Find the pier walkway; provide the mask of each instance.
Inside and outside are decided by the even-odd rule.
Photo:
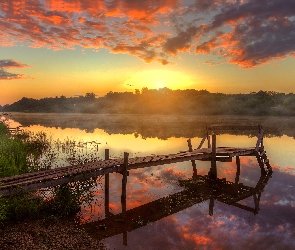
[[[143,157],[128,158],[129,153],[124,153],[124,158],[116,159],[109,159],[109,149],[105,150],[105,160],[101,160],[96,162],[58,168],[19,175],[10,177],[0,178],[0,195],[7,196],[20,190],[27,191],[32,191],[40,188],[53,187],[75,181],[81,181],[93,177],[97,177],[105,174],[108,180],[108,174],[116,172],[123,174],[123,180],[126,184],[129,170],[153,166],[173,163],[191,160],[211,161],[211,174],[216,177],[217,173],[216,161],[231,162],[233,157],[246,156],[254,156],[256,157],[262,172],[266,172],[271,171],[271,167],[267,158],[263,143],[263,130],[261,126],[208,126],[205,135],[197,149],[193,149],[190,138],[188,141],[188,150],[177,153],[165,155],[154,155]],[[258,130],[257,142],[255,146],[247,148],[225,147],[216,147],[216,131],[220,131],[237,130],[235,129],[250,130]],[[208,147],[202,148],[203,144],[207,139]]]

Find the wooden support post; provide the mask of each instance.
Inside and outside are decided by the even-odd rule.
[[[196,164],[195,160],[191,160],[191,161],[193,168],[193,179],[197,177],[197,171]]]
[[[237,169],[235,181],[235,183],[237,186],[239,182],[240,170],[240,160],[239,156],[236,156],[236,161]]]
[[[259,125],[259,134],[263,133],[263,129],[261,125]],[[261,148],[264,148],[263,137],[262,135],[261,142],[260,146],[261,144]]]
[[[255,195],[257,194],[253,194],[253,197],[255,206],[255,210],[254,214],[258,214],[259,210],[259,201],[260,199]],[[260,194],[261,196],[261,193]],[[258,195],[259,197],[259,194]]]
[[[128,170],[127,172],[128,162],[129,153],[125,152],[124,153],[124,160],[122,172],[123,177],[122,180],[122,192],[121,199],[122,211],[122,215],[124,222],[124,226],[125,228],[123,234],[123,245],[127,246],[127,240],[126,215],[126,196],[127,180]]]
[[[217,174],[216,157],[216,136],[214,133],[212,136],[212,145],[211,162],[211,167],[210,171],[211,173],[211,177],[215,179],[217,178]]]
[[[197,174],[197,172],[195,160],[191,160],[191,161],[193,168],[193,178],[196,178]],[[189,139],[187,140],[188,144],[189,152],[193,152],[193,148],[192,146],[191,139]]]
[[[125,228],[123,234],[123,245],[126,246],[127,246],[127,229],[125,224]]]
[[[127,179],[128,171],[127,173],[128,161],[129,153],[124,152],[124,161],[122,171],[123,178],[122,179],[122,190],[121,201],[123,201],[125,200],[126,203],[126,193]]]
[[[213,216],[214,204],[214,198],[210,198],[209,209],[209,215],[212,216]]]
[[[107,218],[109,215],[109,174],[105,174],[105,217]],[[105,149],[105,160],[109,160],[109,149]]]
[[[124,153],[124,160],[122,172],[123,177],[122,178],[122,190],[121,199],[122,211],[122,215],[125,220],[126,217],[126,197],[127,179],[128,172],[127,170],[128,164],[128,160],[129,154],[125,152]]]
[[[261,173],[262,175],[267,173],[266,172],[266,171],[264,167],[264,164],[258,151],[256,154],[256,158],[261,169]]]
[[[191,142],[191,139],[189,139],[187,140],[188,144],[189,152],[192,152],[193,150]]]
[[[207,131],[207,138],[208,144],[208,148],[211,148],[210,137],[209,133]]]
[[[204,143],[207,138],[207,132],[204,137],[202,139],[198,147],[197,148],[197,149],[201,149],[201,147],[202,147]]]

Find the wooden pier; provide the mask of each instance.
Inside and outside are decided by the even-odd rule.
[[[93,177],[97,177],[102,175],[106,175],[106,185],[108,185],[108,174],[116,172],[123,174],[122,185],[122,199],[126,194],[126,186],[129,170],[153,166],[173,163],[191,160],[194,165],[196,160],[207,161],[211,161],[211,168],[210,173],[212,177],[217,177],[217,168],[216,161],[231,162],[233,157],[248,156],[254,156],[256,157],[262,173],[272,171],[264,149],[263,140],[263,130],[261,126],[210,126],[206,128],[206,132],[202,140],[197,149],[193,149],[190,138],[188,141],[188,150],[177,153],[165,155],[156,155],[141,157],[129,158],[129,153],[124,153],[124,158],[116,159],[109,159],[109,149],[105,150],[105,160],[101,160],[96,162],[58,168],[31,173],[24,174],[10,177],[0,178],[0,195],[7,196],[20,190],[25,191],[33,191],[41,188],[52,187],[76,181],[81,181]],[[222,131],[237,130],[235,129],[250,130],[258,130],[256,146],[247,148],[225,147],[216,147],[216,131]],[[207,139],[208,145],[206,148],[201,148]]]

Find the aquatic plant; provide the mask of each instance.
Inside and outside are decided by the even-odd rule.
[[[47,213],[63,217],[74,215],[81,210],[79,209],[84,202],[90,204],[93,197],[93,191],[92,193],[93,188],[96,184],[96,179],[88,179],[83,181],[77,182],[73,182],[55,187],[52,192],[53,194],[51,199],[44,203],[44,207]]]
[[[9,131],[8,125],[4,122],[0,120],[0,178],[10,176],[36,171],[50,167],[42,165],[40,160],[45,152],[47,152],[50,147],[50,142],[45,133],[42,132],[34,134],[28,131],[18,130],[12,135]]]
[[[52,168],[55,164],[59,165],[63,157],[67,163],[72,165],[95,161],[99,159],[97,143],[93,142],[84,143],[67,140],[64,142],[52,142],[44,132],[34,133],[22,130],[18,130],[13,134],[10,133],[8,125],[3,120],[0,124],[0,178],[10,176]],[[87,179],[77,182],[73,182],[45,190],[46,195],[43,195],[42,191],[36,192],[27,192],[21,191],[8,197],[0,197],[0,221],[7,220],[18,220],[39,218],[41,216],[67,216],[75,214],[79,211],[81,205],[86,203],[90,204],[93,197],[92,189],[96,184],[96,179]],[[58,148],[53,146],[58,144]]]

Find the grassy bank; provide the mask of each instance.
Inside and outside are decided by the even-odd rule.
[[[0,178],[17,175],[25,173],[37,171],[46,168],[51,167],[42,165],[40,160],[45,151],[49,149],[50,143],[46,136],[46,134],[41,132],[41,133],[34,134],[29,132],[21,131],[15,132],[15,134],[11,136],[8,126],[5,122],[0,122]]]
[[[58,186],[54,188],[47,189],[43,192],[39,190],[38,192],[22,192],[6,197],[0,197],[0,221],[12,221],[31,220],[52,217],[65,217],[76,214],[79,210],[82,203],[90,202],[92,198],[92,189],[96,183],[96,179],[89,179],[81,182],[70,183],[66,185]],[[18,131],[12,135],[6,122],[1,121],[0,124],[0,186],[1,184],[1,178],[11,176],[53,168],[53,162],[56,158],[56,152],[52,147],[53,144],[43,132],[35,134],[24,131]],[[83,163],[90,160],[95,160],[95,157],[87,155],[80,156],[75,150],[70,150],[68,159],[73,162]]]

